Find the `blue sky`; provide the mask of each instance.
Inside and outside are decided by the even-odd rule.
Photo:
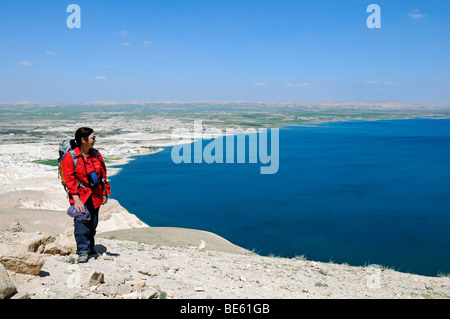
[[[75,102],[88,102],[96,100],[217,100],[316,101],[328,100],[357,101],[450,102],[450,1],[440,0],[419,1],[413,0],[366,1],[360,0],[182,0],[135,0],[131,1],[97,0],[1,0],[0,8],[0,101]],[[81,7],[81,29],[70,29],[65,22],[70,14],[65,11],[72,2]],[[370,14],[366,12],[367,5],[379,4],[381,11],[381,28],[368,29],[366,21]]]

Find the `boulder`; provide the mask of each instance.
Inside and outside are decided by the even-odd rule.
[[[13,282],[10,278],[4,266],[0,263],[0,299],[4,299],[8,297],[13,294],[16,290],[16,288]]]
[[[201,252],[205,252],[206,250],[206,244],[204,240],[201,240],[200,244],[198,248],[199,251]]]
[[[133,288],[129,282],[127,282],[123,284],[120,284],[116,287],[115,292],[116,294],[121,295],[128,294],[132,292],[133,292]]]
[[[156,267],[153,267],[149,268],[145,268],[137,271],[140,273],[148,276],[151,277],[159,276],[160,274],[160,272],[158,268]]]
[[[15,232],[23,232],[24,230],[19,221],[15,220],[10,224],[9,229],[10,231]]]
[[[67,250],[69,254],[76,254],[77,248],[75,239],[74,235],[74,231],[73,227],[69,227],[71,228],[66,229],[63,233],[59,234],[54,243],[62,247]]]
[[[63,247],[58,244],[54,243],[50,243],[46,245],[44,250],[43,253],[45,254],[49,254],[66,256],[70,254],[70,252]]]
[[[8,246],[9,245],[0,244],[0,263],[2,263],[6,269],[19,273],[35,275],[39,275],[39,273],[43,266],[44,262],[38,255],[19,249]]]
[[[130,292],[132,293],[123,294],[121,297],[124,299],[141,299],[141,294],[140,294],[137,292]]]
[[[37,233],[32,237],[27,240],[23,243],[23,246],[27,251],[32,252],[38,252],[40,253],[44,251],[44,247],[48,244],[53,242],[57,239],[56,238],[46,233]]]
[[[146,285],[146,281],[144,280],[130,280],[132,281],[127,281],[135,290],[142,291],[142,290],[145,286]]]
[[[87,286],[95,286],[100,284],[104,282],[104,274],[99,272],[94,271],[96,270],[92,270],[86,275],[85,280],[85,282]]]
[[[148,288],[150,289],[145,289],[141,294],[141,299],[156,299],[158,296],[159,292],[158,290],[153,288]]]

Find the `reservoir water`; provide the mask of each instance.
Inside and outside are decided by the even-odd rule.
[[[128,210],[150,226],[163,226],[199,229],[213,232],[238,245],[261,254],[286,257],[303,256],[311,260],[359,265],[378,264],[400,271],[432,276],[450,273],[450,119],[411,119],[405,120],[332,122],[313,126],[292,126],[279,129],[279,170],[274,174],[260,174],[261,163],[185,163],[175,164],[172,160],[170,147],[156,154],[138,157],[123,167],[122,171],[110,179],[113,196]],[[210,141],[197,140],[204,148]]]

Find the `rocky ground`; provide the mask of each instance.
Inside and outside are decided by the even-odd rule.
[[[55,242],[45,245],[45,238],[52,237],[43,233],[28,233],[10,230],[0,232],[0,262],[5,265],[7,274],[14,287],[7,298],[57,299],[74,298],[103,299],[147,299],[156,298],[197,299],[201,298],[276,299],[329,298],[338,299],[391,298],[450,298],[450,277],[428,277],[398,272],[373,265],[365,267],[354,267],[340,264],[324,263],[300,259],[291,259],[272,257],[265,257],[249,252],[234,253],[221,251],[209,250],[207,241],[199,241],[199,246],[164,246],[117,239],[98,238],[96,248],[100,255],[84,264],[76,264],[76,255],[57,249]]]

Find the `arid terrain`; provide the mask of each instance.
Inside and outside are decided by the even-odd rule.
[[[89,126],[95,129],[99,138],[96,146],[106,159],[109,175],[116,174],[133,156],[150,154],[164,147],[179,143],[185,136],[173,134],[174,129],[190,130],[194,119],[204,120],[206,133],[210,127],[242,126],[247,127],[280,126],[295,123],[312,124],[330,120],[367,119],[424,116],[439,118],[449,116],[446,108],[429,109],[422,106],[414,106],[411,111],[397,105],[364,108],[362,112],[358,106],[347,105],[344,112],[324,111],[319,107],[300,118],[305,105],[298,109],[290,104],[273,105],[262,113],[257,112],[258,107],[264,111],[264,105],[254,104],[241,108],[231,105],[210,110],[201,105],[196,114],[188,104],[168,105],[160,109],[135,107],[129,114],[124,113],[124,107],[97,102],[86,106],[80,114],[72,114],[60,106],[1,105],[0,111],[2,115],[0,141],[0,259],[6,270],[0,269],[1,288],[11,282],[14,287],[2,297],[39,299],[48,298],[130,299],[165,298],[187,299],[210,298],[279,298],[388,299],[425,298],[446,299],[450,297],[450,277],[445,274],[436,278],[398,272],[375,265],[355,267],[344,264],[325,263],[296,258],[285,258],[261,256],[237,246],[214,234],[199,230],[150,227],[142,222],[113,199],[101,208],[96,247],[101,256],[84,264],[77,264],[73,236],[73,222],[66,213],[68,201],[57,174],[58,145],[64,139],[71,138],[78,127]]]

